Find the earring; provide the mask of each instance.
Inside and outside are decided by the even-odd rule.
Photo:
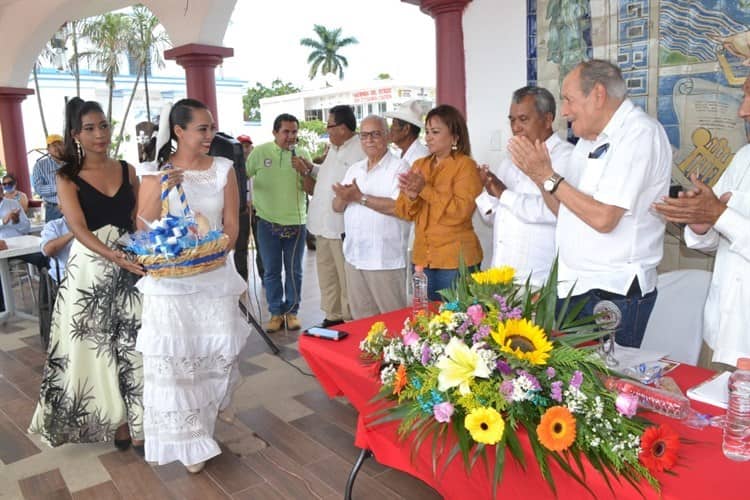
[[[452,143],[451,150],[453,151],[457,151],[458,149],[457,145],[455,142],[453,145]]]
[[[85,154],[83,149],[79,141],[77,140],[76,139],[75,143],[77,159],[79,164],[82,164]]]

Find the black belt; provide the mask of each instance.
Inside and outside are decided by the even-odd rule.
[[[618,299],[627,298],[629,299],[642,297],[643,295],[640,287],[639,282],[637,277],[635,277],[630,287],[625,295],[618,294],[599,289],[596,292],[598,296],[602,299]]]

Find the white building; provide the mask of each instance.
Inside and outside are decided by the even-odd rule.
[[[381,115],[396,108],[398,104],[411,99],[421,99],[435,103],[435,89],[431,86],[408,83],[392,80],[374,80],[366,83],[341,84],[334,86],[302,91],[297,93],[261,99],[261,126],[264,136],[270,140],[273,121],[280,113],[289,113],[301,120],[326,120],[328,111],[331,107],[344,104],[353,106],[358,121],[371,114]]]

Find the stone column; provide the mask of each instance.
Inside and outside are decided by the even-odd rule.
[[[7,171],[15,176],[17,180],[17,188],[31,198],[31,189],[27,159],[23,119],[21,105],[22,101],[29,95],[35,92],[30,88],[0,87],[0,126],[2,130],[2,139]]]
[[[436,31],[437,85],[437,104],[450,104],[466,115],[466,89],[465,60],[462,21],[463,11],[471,0],[421,0],[419,4],[422,11],[435,19]],[[408,3],[417,3],[413,0]]]
[[[185,69],[187,90],[187,96],[201,101],[209,108],[218,126],[218,118],[216,92],[215,67],[222,63],[224,58],[233,56],[233,48],[196,44],[188,44],[170,49],[164,52],[165,59],[174,60]]]

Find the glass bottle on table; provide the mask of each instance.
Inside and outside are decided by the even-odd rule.
[[[731,460],[740,461],[750,461],[750,358],[739,358],[737,362],[737,370],[729,377],[729,398],[725,421],[722,448],[725,456]]]

